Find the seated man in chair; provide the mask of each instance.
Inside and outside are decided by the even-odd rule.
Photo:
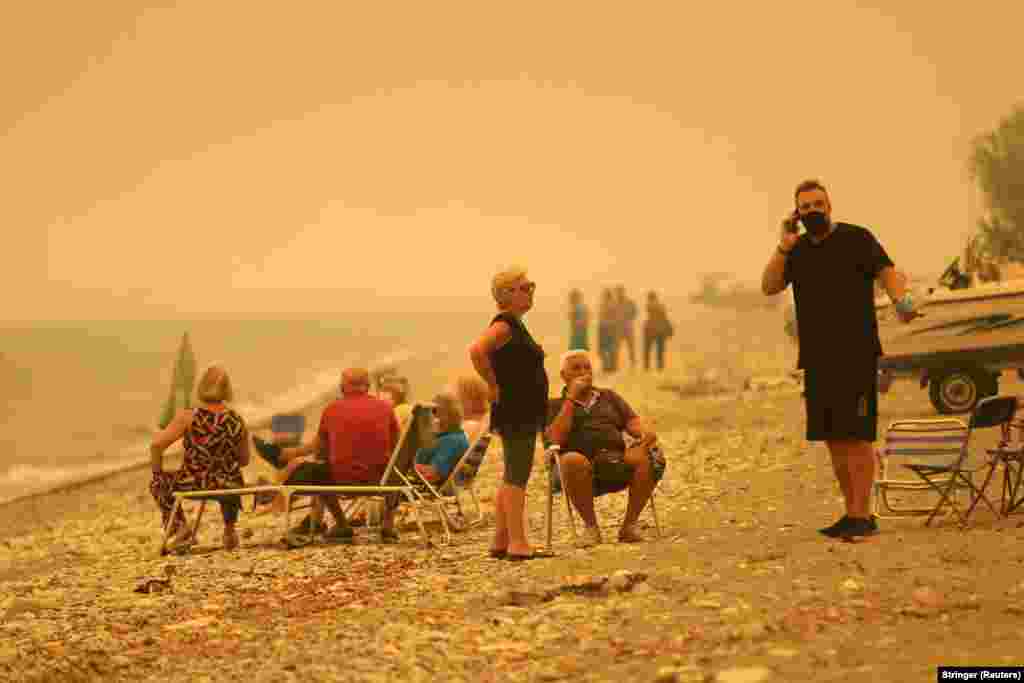
[[[324,409],[317,434],[309,443],[297,447],[281,449],[275,453],[274,445],[256,441],[256,447],[264,458],[287,473],[285,484],[329,485],[378,484],[383,476],[400,435],[398,422],[390,403],[369,395],[370,377],[367,369],[349,368],[343,372],[341,380],[341,398],[331,403]],[[345,541],[352,538],[353,532],[344,515],[336,496],[321,496],[337,522],[327,535],[329,540]],[[386,505],[382,523],[382,539],[386,542],[397,542],[397,533],[394,528],[394,503]],[[315,505],[313,515],[305,519],[293,532],[307,535],[314,530],[322,513],[319,505]]]
[[[636,528],[637,519],[647,503],[656,484],[648,452],[657,442],[657,436],[623,399],[614,390],[594,387],[592,365],[588,351],[572,350],[562,356],[561,376],[566,385],[561,398],[550,400],[545,435],[548,441],[561,447],[561,467],[565,491],[585,523],[584,538],[586,546],[601,543],[601,536],[594,509],[593,496],[629,488],[628,506],[618,535],[620,542],[637,542],[643,540]],[[622,431],[638,439],[637,443],[627,450]]]

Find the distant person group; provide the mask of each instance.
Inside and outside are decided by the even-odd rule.
[[[620,285],[614,288],[607,288],[602,291],[597,323],[597,348],[603,373],[613,373],[619,369],[624,346],[632,370],[636,368],[636,332],[639,310],[635,301],[628,297],[625,286]],[[675,334],[665,306],[660,300],[656,292],[652,291],[647,295],[646,314],[642,330],[643,366],[646,371],[651,369],[651,355],[653,351],[655,367],[659,370],[664,370],[666,343]],[[579,289],[572,289],[569,294],[569,349],[590,350],[589,335],[591,321],[590,312]]]

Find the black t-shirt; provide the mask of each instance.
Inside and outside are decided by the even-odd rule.
[[[870,360],[882,354],[874,302],[874,280],[884,268],[894,264],[870,230],[852,224],[836,223],[832,233],[820,243],[814,244],[807,233],[802,235],[787,258],[784,273],[785,283],[793,285],[799,346],[799,368],[806,369]]]

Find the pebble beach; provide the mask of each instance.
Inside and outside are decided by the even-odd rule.
[[[487,556],[492,527],[489,502],[500,476],[500,440],[496,439],[476,483],[485,511],[484,523],[426,550],[414,526],[404,527],[399,545],[380,545],[369,530],[359,529],[354,545],[317,545],[285,550],[278,514],[244,512],[238,526],[243,543],[234,553],[221,550],[219,514],[206,512],[197,545],[188,555],[159,557],[159,517],[146,489],[148,471],[139,469],[0,507],[0,679],[14,681],[499,681],[792,681],[934,680],[937,665],[1019,664],[1020,615],[1024,613],[1024,585],[1020,578],[1024,518],[997,519],[982,510],[965,532],[945,517],[928,529],[920,519],[881,520],[882,534],[857,544],[825,539],[816,532],[842,512],[824,447],[805,443],[800,381],[792,377],[793,355],[775,315],[759,314],[707,316],[699,334],[678,334],[663,373],[624,370],[596,382],[615,389],[654,422],[669,463],[656,495],[660,538],[648,509],[641,518],[645,542],[623,545],[614,541],[626,496],[608,495],[597,502],[605,543],[589,550],[573,547],[561,496],[555,498],[553,558],[515,564]],[[880,427],[896,417],[935,416],[924,392],[911,383],[898,383],[880,399]],[[531,541],[543,544],[546,475],[539,451],[527,496]],[[453,362],[415,370],[420,401],[462,367]],[[1006,380],[1002,392],[1017,393],[1019,382]],[[994,442],[996,435],[979,434],[978,447]],[[548,367],[554,388],[560,388],[555,367]],[[314,425],[321,405],[307,410]],[[429,524],[432,539],[439,540],[439,526]]]

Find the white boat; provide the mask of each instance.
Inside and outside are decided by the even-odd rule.
[[[990,283],[959,290],[937,289],[918,297],[917,309],[923,316],[907,324],[900,323],[887,296],[875,300],[883,351],[886,357],[894,359],[930,354],[958,353],[1024,345],[1024,279],[998,283]]]

